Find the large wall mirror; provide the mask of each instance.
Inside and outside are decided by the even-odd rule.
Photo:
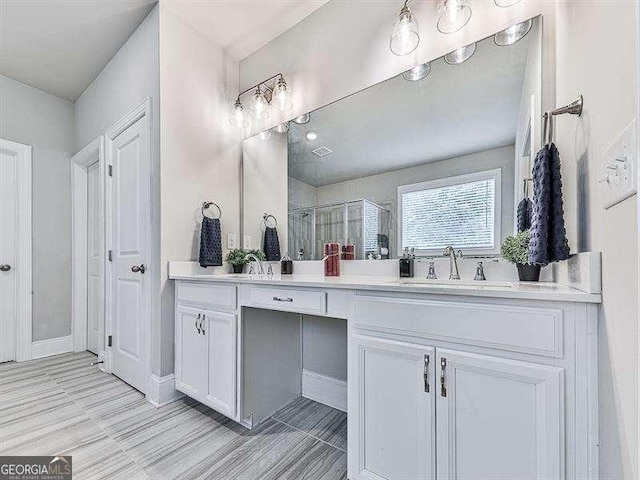
[[[470,255],[497,255],[504,237],[513,232],[518,203],[528,194],[532,152],[539,146],[542,78],[541,53],[541,17],[521,27],[520,33],[514,31],[491,37],[426,64],[243,141],[243,231],[245,248],[262,248],[265,230],[276,228],[282,256],[287,251],[293,260],[321,260],[325,243],[335,242],[343,246],[343,259],[396,259],[406,248],[413,248],[418,256],[439,256],[448,244]]]

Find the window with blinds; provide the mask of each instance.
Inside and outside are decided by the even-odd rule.
[[[496,239],[500,238],[499,234],[500,198],[500,169],[399,187],[400,222],[402,249],[414,247],[417,252],[438,252],[450,245],[457,249],[471,251],[475,250],[493,252],[497,250]]]

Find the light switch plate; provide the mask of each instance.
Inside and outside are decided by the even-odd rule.
[[[231,250],[237,248],[237,235],[234,233],[228,233],[227,236],[227,249]]]
[[[248,235],[245,235],[243,241],[243,248],[246,249],[252,249],[252,236]]]
[[[608,209],[637,193],[637,165],[636,120],[634,119],[603,155],[603,159],[604,171],[600,183],[605,190],[604,201],[604,208]]]

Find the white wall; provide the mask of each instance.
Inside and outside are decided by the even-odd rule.
[[[167,280],[167,261],[172,260],[197,260],[201,203],[206,200],[216,202],[222,209],[222,222],[223,245],[226,246],[226,234],[232,232],[240,235],[240,145],[238,135],[226,121],[238,91],[238,64],[228,59],[221,50],[176,15],[173,9],[180,9],[180,4],[160,3],[160,54],[162,122],[161,129],[161,177],[162,181],[161,218],[162,299],[160,355],[154,356],[154,372],[164,375],[173,372],[174,302],[173,282]],[[230,267],[224,266],[215,269],[226,273]]]
[[[634,32],[636,27],[634,1],[599,0],[587,2],[562,1],[558,4],[557,27],[557,104],[569,103],[581,92],[584,96],[584,111],[581,118],[565,116],[557,119],[556,142],[562,157],[565,209],[571,229],[570,243],[574,251],[598,250],[602,252],[603,290],[604,302],[600,310],[599,361],[600,385],[600,479],[637,479],[638,452],[637,343],[638,312],[637,305],[638,280],[637,207],[635,196],[609,210],[603,210],[603,191],[599,183],[605,164],[602,154],[634,117],[638,94],[635,81],[638,70]]]
[[[33,263],[33,342],[71,334],[71,191],[70,158],[74,150],[73,135],[74,110],[73,103],[0,75],[0,138],[33,146],[32,183]]]
[[[315,187],[292,177],[288,177],[288,202],[290,207],[294,208],[318,205],[317,200],[317,187]]]

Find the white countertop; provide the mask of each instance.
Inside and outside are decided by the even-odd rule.
[[[523,299],[593,303],[601,303],[602,299],[600,294],[586,293],[571,287],[551,282],[497,282],[493,284],[464,280],[457,284],[452,281],[444,280],[440,283],[408,283],[425,281],[420,278],[399,278],[387,276],[345,275],[338,277],[328,277],[316,274],[304,274],[264,276],[241,274],[208,273],[188,271],[182,264],[187,262],[170,262],[169,271],[169,278],[175,280],[211,282],[257,284],[281,287],[307,287],[354,290],[415,293]]]

